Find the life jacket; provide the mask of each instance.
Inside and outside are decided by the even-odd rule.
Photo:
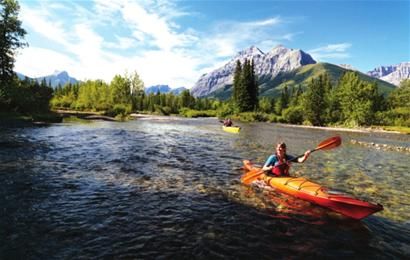
[[[277,165],[272,168],[272,172],[274,175],[278,177],[283,176],[289,176],[289,169],[290,167],[288,163],[284,162],[279,162],[278,165]],[[288,157],[286,154],[286,159],[287,161]]]

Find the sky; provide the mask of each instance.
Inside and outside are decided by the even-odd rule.
[[[181,87],[191,88],[201,75],[224,65],[240,51],[255,46],[266,53],[279,44],[292,49],[300,49],[310,54],[316,61],[337,64],[348,64],[359,71],[366,72],[383,65],[392,65],[410,61],[410,0],[215,0],[56,0],[52,1],[38,0],[19,0],[20,7],[19,18],[27,33],[24,40],[30,45],[18,51],[14,70],[30,77],[46,76],[58,71],[67,71],[69,75],[79,80],[103,80],[109,83],[115,75],[124,75],[136,72],[147,87],[155,85],[168,85],[172,88]]]

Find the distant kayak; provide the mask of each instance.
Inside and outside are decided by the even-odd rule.
[[[258,178],[258,180],[263,180],[265,184],[279,191],[287,194],[310,202],[330,209],[348,217],[359,220],[379,211],[383,210],[383,206],[379,204],[375,204],[360,200],[349,195],[338,192],[333,192],[320,185],[301,177],[277,177],[269,176],[265,174],[261,174]],[[261,170],[261,168],[255,166],[248,160],[244,160],[244,170],[249,171],[256,172]]]
[[[239,133],[241,128],[240,127],[232,126],[222,126],[223,130],[227,132],[234,133]]]

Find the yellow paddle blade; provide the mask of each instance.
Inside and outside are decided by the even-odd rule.
[[[245,184],[246,185],[250,185],[253,181],[257,180],[259,176],[263,174],[265,172],[261,169],[254,169],[244,174],[241,178],[241,182]]]

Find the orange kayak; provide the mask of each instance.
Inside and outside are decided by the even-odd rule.
[[[265,174],[261,174],[258,178],[258,180],[263,180],[266,184],[279,191],[284,193],[310,202],[330,209],[351,218],[359,220],[379,211],[383,210],[383,206],[379,204],[373,204],[339,192],[333,192],[320,185],[301,177],[281,177],[269,176]],[[244,169],[248,171],[253,170],[260,169],[252,164],[249,160],[244,160]]]

